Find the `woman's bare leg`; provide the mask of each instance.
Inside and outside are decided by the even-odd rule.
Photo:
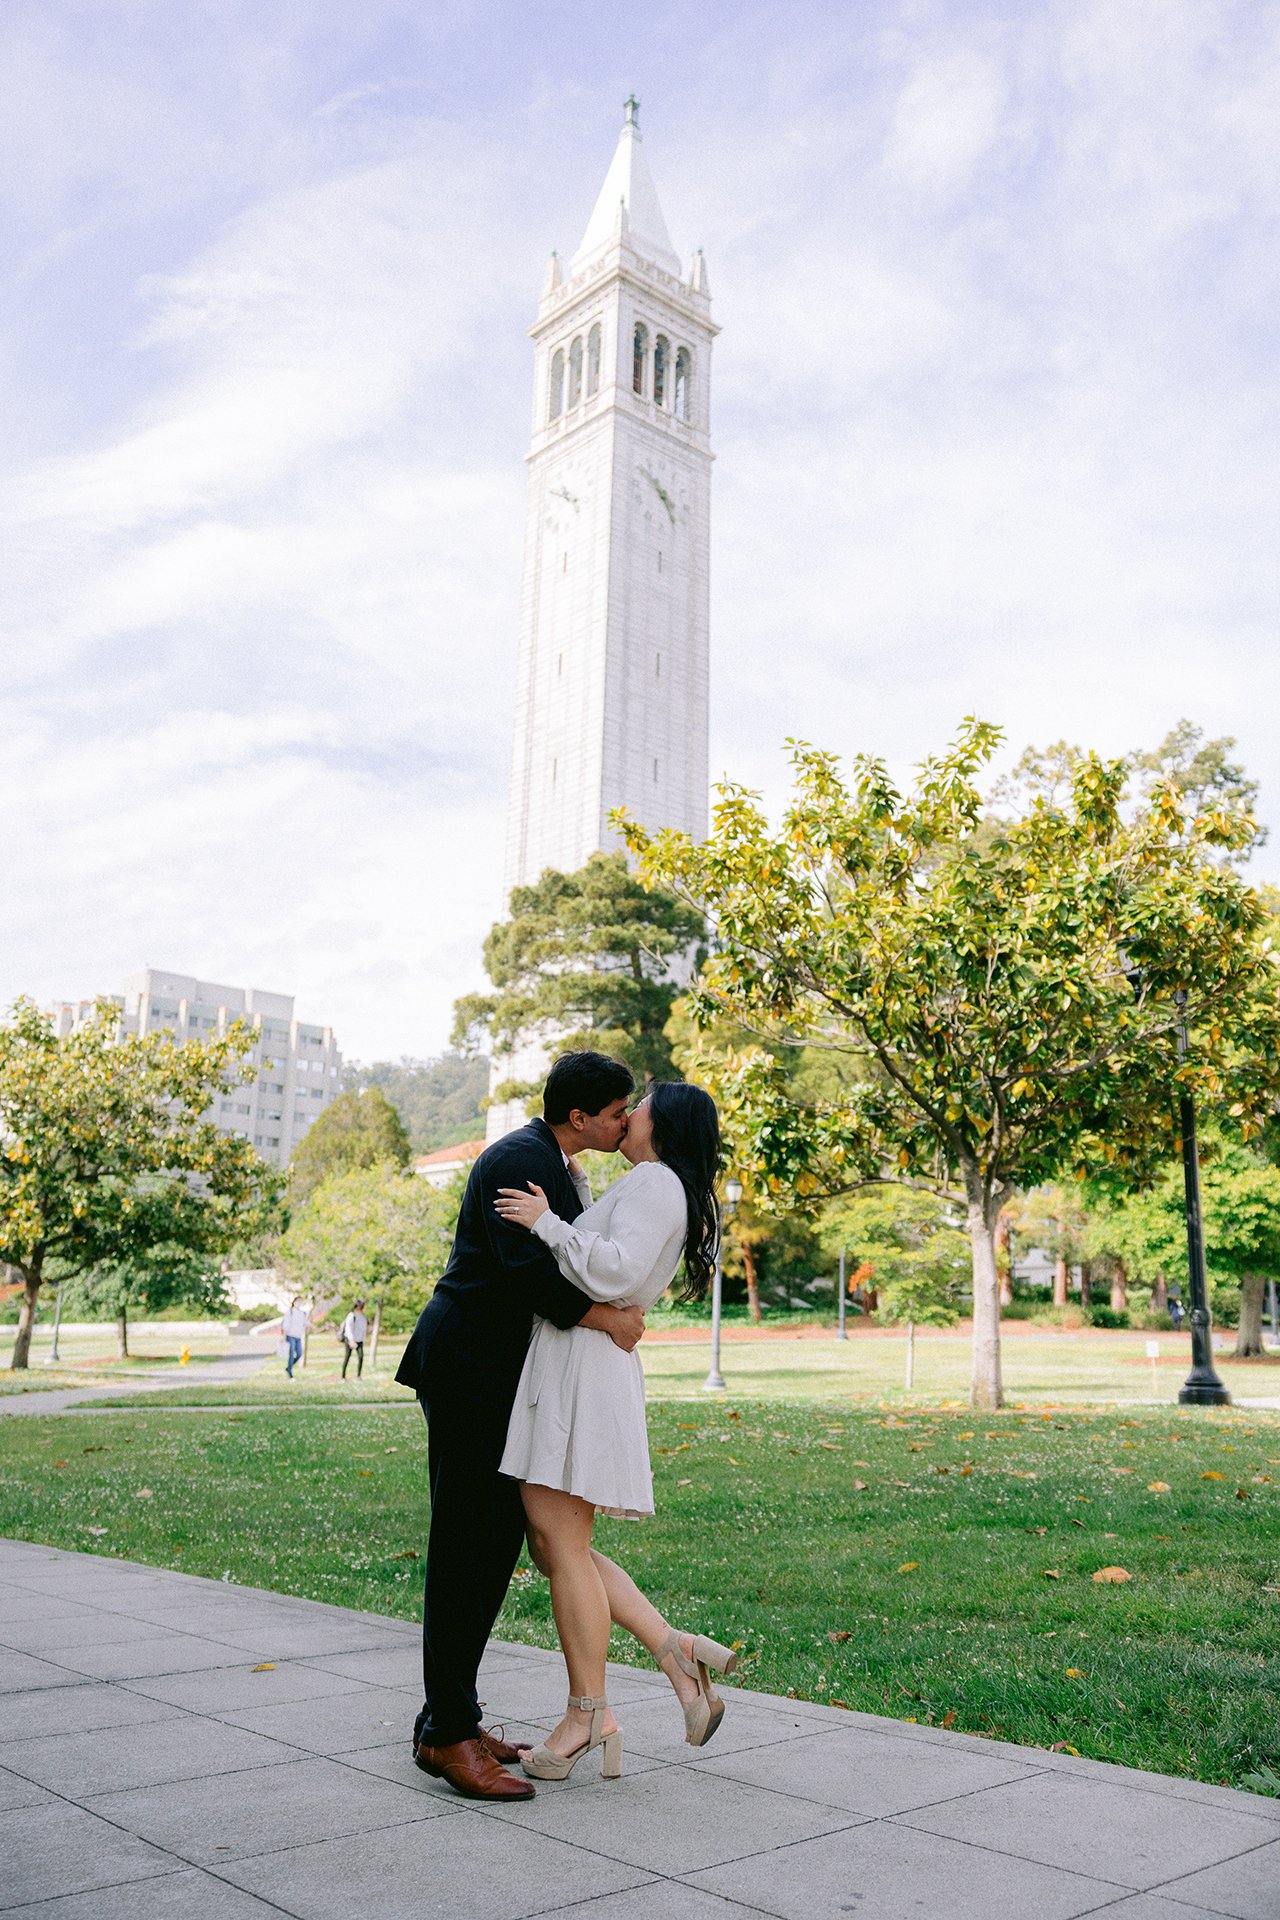
[[[657,1661],[660,1648],[671,1631],[670,1624],[646,1596],[627,1572],[594,1548],[591,1554],[606,1596],[612,1620],[634,1636]],[[659,1664],[671,1682],[682,1705],[689,1703],[699,1695],[698,1681],[683,1672],[668,1654]],[[680,1635],[681,1644],[687,1658],[692,1656],[692,1636]]]
[[[559,1490],[523,1482],[521,1489],[528,1525],[530,1550],[536,1564],[549,1576],[553,1612],[568,1671],[570,1695],[603,1697],[610,1626],[609,1600],[590,1545],[595,1512],[593,1504]],[[566,1755],[584,1744],[590,1732],[591,1713],[571,1707],[545,1743],[555,1752]],[[617,1725],[611,1713],[606,1716],[604,1730],[611,1733]]]

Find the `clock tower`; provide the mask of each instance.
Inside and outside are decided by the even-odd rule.
[[[536,880],[547,867],[573,872],[595,851],[622,845],[608,818],[619,805],[650,828],[673,827],[703,839],[708,826],[710,363],[714,334],[705,264],[698,250],[686,275],[672,246],[647,162],[634,98],[628,100],[618,145],[580,245],[565,270],[551,255],[535,325],[534,399],[505,877],[506,890]],[[490,1139],[523,1122],[523,1111],[511,1103],[489,1110]],[[539,1066],[531,1059],[495,1061],[494,1079],[534,1077]]]

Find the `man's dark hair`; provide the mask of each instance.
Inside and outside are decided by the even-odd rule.
[[[635,1082],[630,1069],[620,1061],[593,1051],[584,1050],[563,1054],[553,1063],[544,1088],[544,1118],[550,1126],[565,1124],[575,1108],[593,1117],[616,1099],[628,1097],[634,1090]]]

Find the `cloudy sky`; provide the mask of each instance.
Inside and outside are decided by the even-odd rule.
[[[498,912],[530,392],[529,325],[548,249],[578,244],[632,88],[674,244],[705,247],[715,305],[712,769],[782,795],[785,735],[882,754],[903,775],[971,710],[1003,724],[1015,749],[1065,736],[1112,752],[1155,742],[1181,716],[1238,739],[1274,830],[1258,876],[1280,878],[1279,258],[1280,9],[1240,0],[1080,0],[1080,4],[651,4],[643,10],[504,0],[7,0],[0,16],[0,215],[6,276],[0,311],[0,809],[0,1000],[90,995],[146,963],[295,993],[300,1017],[332,1023],[351,1057],[432,1053],[446,1042],[453,997],[479,984],[480,939]]]

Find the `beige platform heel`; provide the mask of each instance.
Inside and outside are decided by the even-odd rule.
[[[521,1755],[521,1766],[526,1775],[536,1779],[556,1781],[566,1779],[583,1755],[598,1746],[602,1747],[602,1778],[617,1779],[621,1773],[622,1731],[617,1729],[607,1735],[603,1731],[604,1716],[609,1704],[605,1696],[569,1696],[568,1708],[591,1713],[591,1722],[587,1741],[567,1756],[552,1751],[544,1744]]]
[[[686,1743],[697,1748],[707,1744],[718,1728],[724,1716],[726,1706],[710,1680],[709,1669],[731,1675],[739,1664],[736,1652],[702,1635],[692,1635],[693,1659],[683,1653],[680,1634],[671,1631],[656,1654],[659,1665],[669,1654],[684,1673],[698,1682],[700,1696],[683,1707],[686,1729]]]

